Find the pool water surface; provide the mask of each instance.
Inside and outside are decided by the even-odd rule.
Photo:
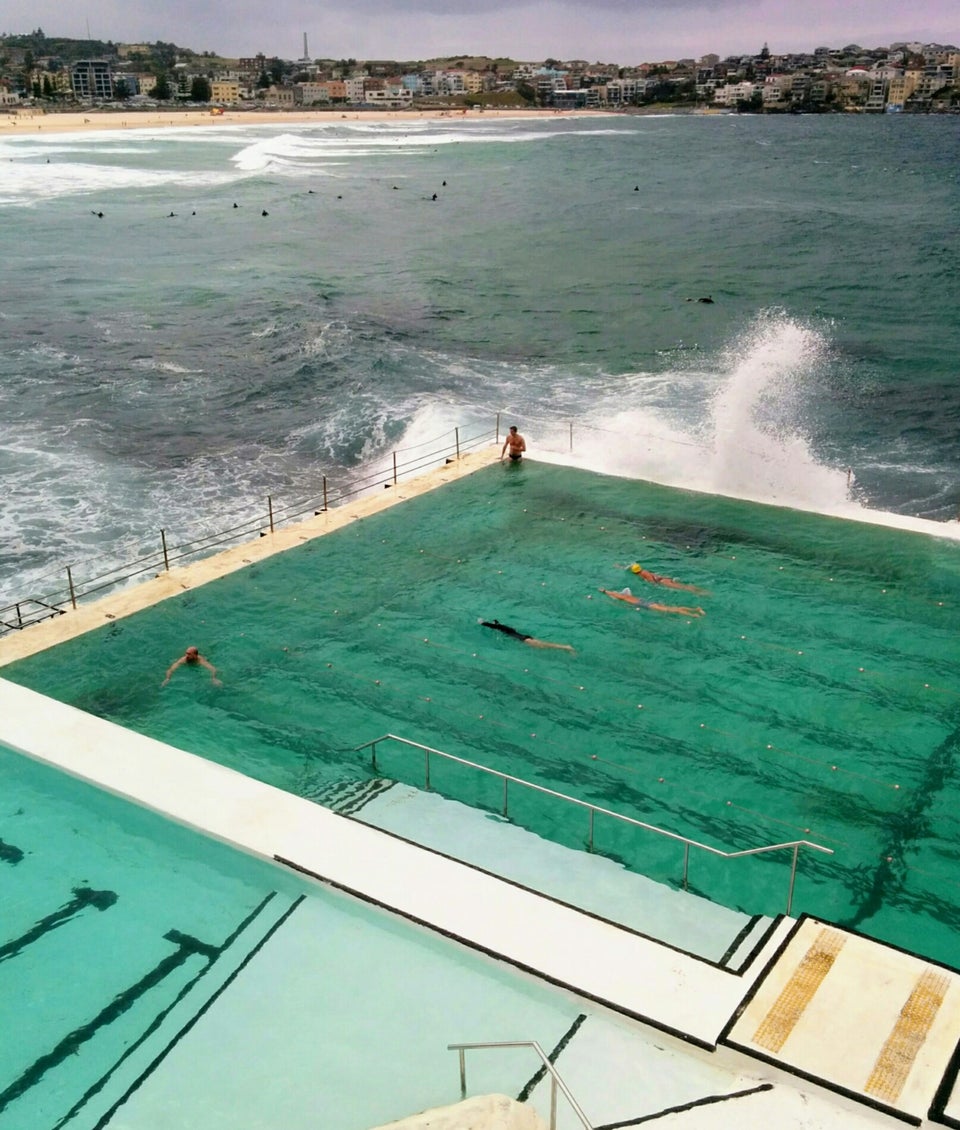
[[[327,805],[380,776],[423,785],[423,758],[401,747],[380,750],[377,770],[356,747],[388,731],[728,850],[805,838],[832,849],[834,856],[802,854],[794,907],[957,966],[960,889],[955,868],[958,813],[960,556],[951,541],[531,462],[521,467],[491,467],[2,670],[3,677]],[[788,855],[727,862],[698,854],[691,860],[690,886],[719,902],[755,915],[782,912],[789,865]],[[678,882],[681,860],[677,845],[600,819],[595,832],[596,849],[655,879]],[[512,820],[564,844],[585,845],[583,813],[519,791],[509,807]],[[501,785],[453,765],[434,765],[430,785],[450,798],[498,809]],[[702,618],[637,609],[600,593],[627,585],[646,600],[703,607]],[[203,669],[179,669],[163,688],[164,670],[191,643],[217,664],[221,687]],[[621,567],[632,562],[707,590],[706,596],[645,584]],[[537,649],[479,624],[494,618],[545,641],[570,644],[576,652]]]

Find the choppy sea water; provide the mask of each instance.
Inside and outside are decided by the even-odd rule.
[[[353,473],[390,450],[423,443],[455,426],[488,427],[499,410],[526,433],[532,455],[672,484],[835,513],[920,516],[958,533],[960,143],[955,120],[900,117],[682,117],[374,122],[333,117],[318,125],[210,126],[55,135],[50,118],[36,136],[0,137],[0,465],[0,599],[28,596],[69,563],[130,561],[165,528],[174,542],[218,530],[264,509],[264,499],[316,496],[323,476]]]

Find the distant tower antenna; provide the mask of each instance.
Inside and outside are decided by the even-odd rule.
[[[305,31],[303,34],[303,56],[304,60],[309,60],[307,33]]]

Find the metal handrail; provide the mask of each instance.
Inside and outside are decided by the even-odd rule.
[[[434,755],[499,778],[503,780],[503,799],[502,816],[508,818],[508,791],[510,782],[589,810],[588,850],[592,852],[594,847],[594,822],[597,813],[684,844],[684,854],[682,884],[684,890],[688,889],[689,854],[692,847],[726,859],[733,859],[791,849],[792,853],[786,912],[791,914],[799,850],[803,847],[826,854],[834,854],[833,849],[805,840],[798,840],[733,851],[725,851],[637,819],[568,795],[489,767],[393,734],[388,733],[354,748],[355,753],[370,748],[372,769],[377,772],[376,747],[381,742],[392,741],[423,751],[425,755],[425,788],[430,790],[430,756]]]
[[[585,1130],[594,1130],[592,1125],[580,1106],[538,1042],[534,1040],[527,1041],[507,1041],[476,1043],[461,1043],[448,1045],[448,1050],[457,1050],[459,1057],[461,1100],[466,1098],[466,1077],[465,1052],[469,1050],[499,1048],[508,1048],[527,1047],[532,1048],[540,1059],[545,1070],[550,1074],[551,1080],[549,1130],[556,1130],[557,1089],[561,1091]]]
[[[369,471],[328,490],[327,478],[323,475],[323,496],[273,509],[272,497],[268,496],[268,516],[258,514],[224,530],[202,535],[179,546],[167,546],[165,529],[159,530],[161,547],[132,561],[109,568],[80,584],[73,579],[70,567],[66,567],[67,585],[37,596],[23,597],[0,607],[0,635],[22,629],[43,619],[65,613],[69,607],[76,608],[78,600],[101,593],[126,583],[143,574],[169,570],[172,563],[207,554],[232,543],[274,532],[274,526],[324,511],[378,485],[397,486],[400,477],[416,474],[433,464],[458,460],[462,453],[487,443],[494,434],[499,439],[499,413],[495,429],[486,428],[474,435],[461,434],[461,427],[455,427],[445,434],[453,437],[444,444],[442,435],[417,446],[422,447],[430,443],[441,443],[429,453],[420,452],[398,462],[397,455],[415,450],[411,448],[394,450],[383,467],[378,461]],[[30,604],[39,605],[46,610],[24,616],[23,607]]]

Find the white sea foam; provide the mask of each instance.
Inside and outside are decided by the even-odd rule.
[[[197,374],[202,373],[203,369],[189,368],[172,361],[166,361],[150,358],[140,358],[132,361],[132,366],[136,368],[151,371],[165,372],[180,375]]]
[[[854,480],[846,467],[830,467],[819,460],[798,427],[804,416],[807,378],[813,374],[828,344],[824,332],[773,311],[762,316],[728,350],[717,371],[625,375],[616,383],[607,378],[588,388],[582,378],[524,372],[486,372],[486,388],[499,387],[506,394],[529,378],[533,388],[551,387],[551,420],[542,420],[536,403],[518,404],[501,414],[501,435],[509,422],[520,422],[534,459],[630,478],[922,532],[960,540],[960,524],[938,522],[875,510],[850,496]],[[496,411],[476,406],[466,409],[461,399],[439,399],[416,410],[397,448],[409,449],[460,427],[462,436],[479,435],[493,427]],[[569,419],[560,418],[565,403],[570,407]]]
[[[235,173],[193,172],[188,174],[171,170],[149,170],[103,165],[65,163],[57,166],[55,176],[51,172],[51,168],[43,164],[15,163],[6,167],[0,195],[0,204],[15,205],[28,205],[58,197],[112,193],[126,189],[142,189],[173,184],[179,186],[207,186],[225,183],[236,179]]]
[[[714,394],[706,402],[706,413],[698,423],[679,424],[655,408],[611,409],[609,397],[572,427],[547,426],[536,455],[548,461],[695,490],[960,539],[960,524],[936,522],[872,509],[851,497],[852,475],[848,468],[828,466],[820,462],[794,424],[785,423],[802,415],[805,377],[813,371],[827,344],[821,333],[780,314],[763,315],[728,352]]]

